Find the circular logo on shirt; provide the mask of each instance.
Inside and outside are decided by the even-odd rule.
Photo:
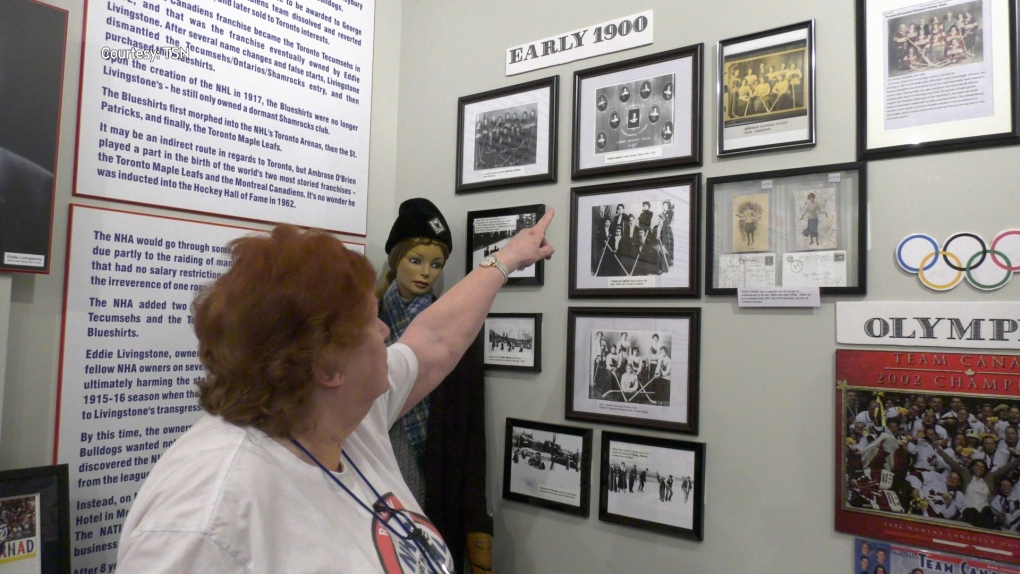
[[[380,512],[378,502],[372,522],[372,536],[385,574],[416,574],[420,572],[430,572],[429,559],[425,552],[430,552],[433,563],[438,571],[440,563],[449,565],[451,560],[448,548],[435,526],[423,515],[405,510],[400,501],[390,492],[381,497],[379,501],[385,505],[386,510]],[[408,529],[413,526],[421,532],[423,550],[413,540],[407,539]],[[400,535],[394,534],[390,527]]]

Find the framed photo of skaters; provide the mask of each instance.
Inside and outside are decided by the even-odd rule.
[[[1020,501],[1017,497],[1020,461],[1020,401],[1015,384],[1020,376],[1020,355],[997,353],[951,353],[917,349],[910,353],[837,349],[835,371],[835,530],[862,537],[882,533],[883,540],[938,550],[950,549],[968,556],[1020,565]]]
[[[701,165],[702,127],[703,44],[699,44],[578,71],[574,75],[574,107],[571,175],[573,179],[644,170]]]
[[[59,465],[0,471],[0,541],[2,548],[0,555],[0,572],[59,574],[71,572],[68,467],[64,464]]]
[[[693,434],[698,433],[698,401],[700,354],[700,308],[584,308],[570,307],[568,311],[566,400],[565,417],[569,419]]]
[[[569,297],[697,297],[699,293],[700,174],[693,174],[575,188],[571,192]]]
[[[545,204],[530,205],[468,212],[466,273],[470,273],[475,268],[488,256],[497,252],[515,235],[522,230],[534,226],[545,213]],[[506,285],[544,285],[544,260],[540,260],[531,266],[511,272]]]
[[[707,180],[706,269],[706,293],[710,295],[736,295],[738,289],[818,288],[820,294],[866,294],[866,163],[850,163],[711,178]]]
[[[948,0],[934,3],[921,0],[856,0],[858,159],[881,159],[1016,144],[1020,143],[1020,120],[1018,116],[1017,32],[1017,0]]]
[[[599,520],[637,528],[665,535],[699,541],[703,540],[705,466],[705,444],[694,442],[603,431],[601,441],[601,463],[599,507]]]
[[[485,369],[533,372],[541,372],[541,349],[542,313],[490,313],[485,320],[484,329],[484,342],[483,365]]]
[[[780,28],[721,41],[718,46],[717,111],[717,152],[719,156],[815,144],[815,80],[814,21],[810,20]]]
[[[592,429],[587,429],[511,418],[507,418],[504,454],[503,498],[588,518],[590,511],[591,464],[592,456]]]
[[[558,75],[546,78],[463,97],[458,100],[457,162],[456,193],[466,193],[500,188],[557,182],[557,135]]]

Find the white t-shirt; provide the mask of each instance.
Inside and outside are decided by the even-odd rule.
[[[119,548],[118,573],[168,573],[201,572],[220,573],[380,573],[430,572],[429,566],[413,542],[396,538],[364,508],[317,467],[305,463],[262,431],[230,424],[208,414],[177,440],[155,466],[138,494],[125,523]],[[399,343],[388,347],[389,391],[378,399],[357,429],[346,440],[342,449],[391,507],[407,509],[398,515],[413,520],[427,535],[449,567],[453,565],[445,543],[421,510],[400,475],[388,434],[410,392],[419,367],[411,348]],[[345,459],[343,472],[333,474],[370,508],[378,497]],[[407,532],[393,519],[388,522],[403,536]]]

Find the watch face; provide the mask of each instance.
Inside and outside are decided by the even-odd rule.
[[[485,267],[489,267],[493,266],[495,262],[495,258],[491,255],[486,257],[481,261],[480,266]]]

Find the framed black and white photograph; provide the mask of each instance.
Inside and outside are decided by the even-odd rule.
[[[814,19],[805,22],[721,41],[718,46],[717,89],[718,98],[717,151],[719,156],[815,144],[815,82]]]
[[[64,574],[70,572],[70,532],[68,478],[68,466],[60,465],[0,471],[0,572],[52,574]]]
[[[586,308],[570,307],[568,311],[567,373],[565,418],[571,419],[693,434],[698,433],[698,399],[700,356],[700,308]]]
[[[541,345],[542,313],[489,313],[485,321],[484,328],[484,342],[483,365],[486,370],[497,370],[541,372]]]
[[[1020,123],[1018,119],[1017,30],[1017,0],[948,0],[936,3],[920,0],[856,0],[857,68],[858,159],[880,159],[1015,144],[1020,143]]]
[[[507,418],[504,454],[503,498],[588,518],[590,509],[591,464],[592,456],[592,429],[587,429],[511,418]]]
[[[707,179],[706,208],[706,293],[710,295],[736,295],[739,289],[818,288],[820,294],[866,294],[866,188],[867,172],[865,163],[849,163],[711,178]]]
[[[699,44],[578,71],[574,75],[574,103],[572,157],[572,179],[643,170],[701,165],[702,125],[703,45]]]
[[[574,188],[571,193],[569,297],[697,297],[699,293],[699,268],[700,174],[693,174]]]
[[[468,212],[467,231],[468,236],[467,241],[466,273],[470,273],[475,268],[487,257],[497,252],[515,235],[520,231],[534,226],[545,213],[545,204],[530,205]],[[540,260],[533,265],[510,273],[507,285],[542,285],[544,281],[544,260]]]
[[[700,443],[603,431],[601,441],[601,472],[599,506],[599,520],[670,536],[698,541],[703,539],[705,466],[705,443]]]
[[[458,100],[458,124],[456,193],[465,193],[500,188],[556,182],[558,75],[546,78],[463,97]]]

